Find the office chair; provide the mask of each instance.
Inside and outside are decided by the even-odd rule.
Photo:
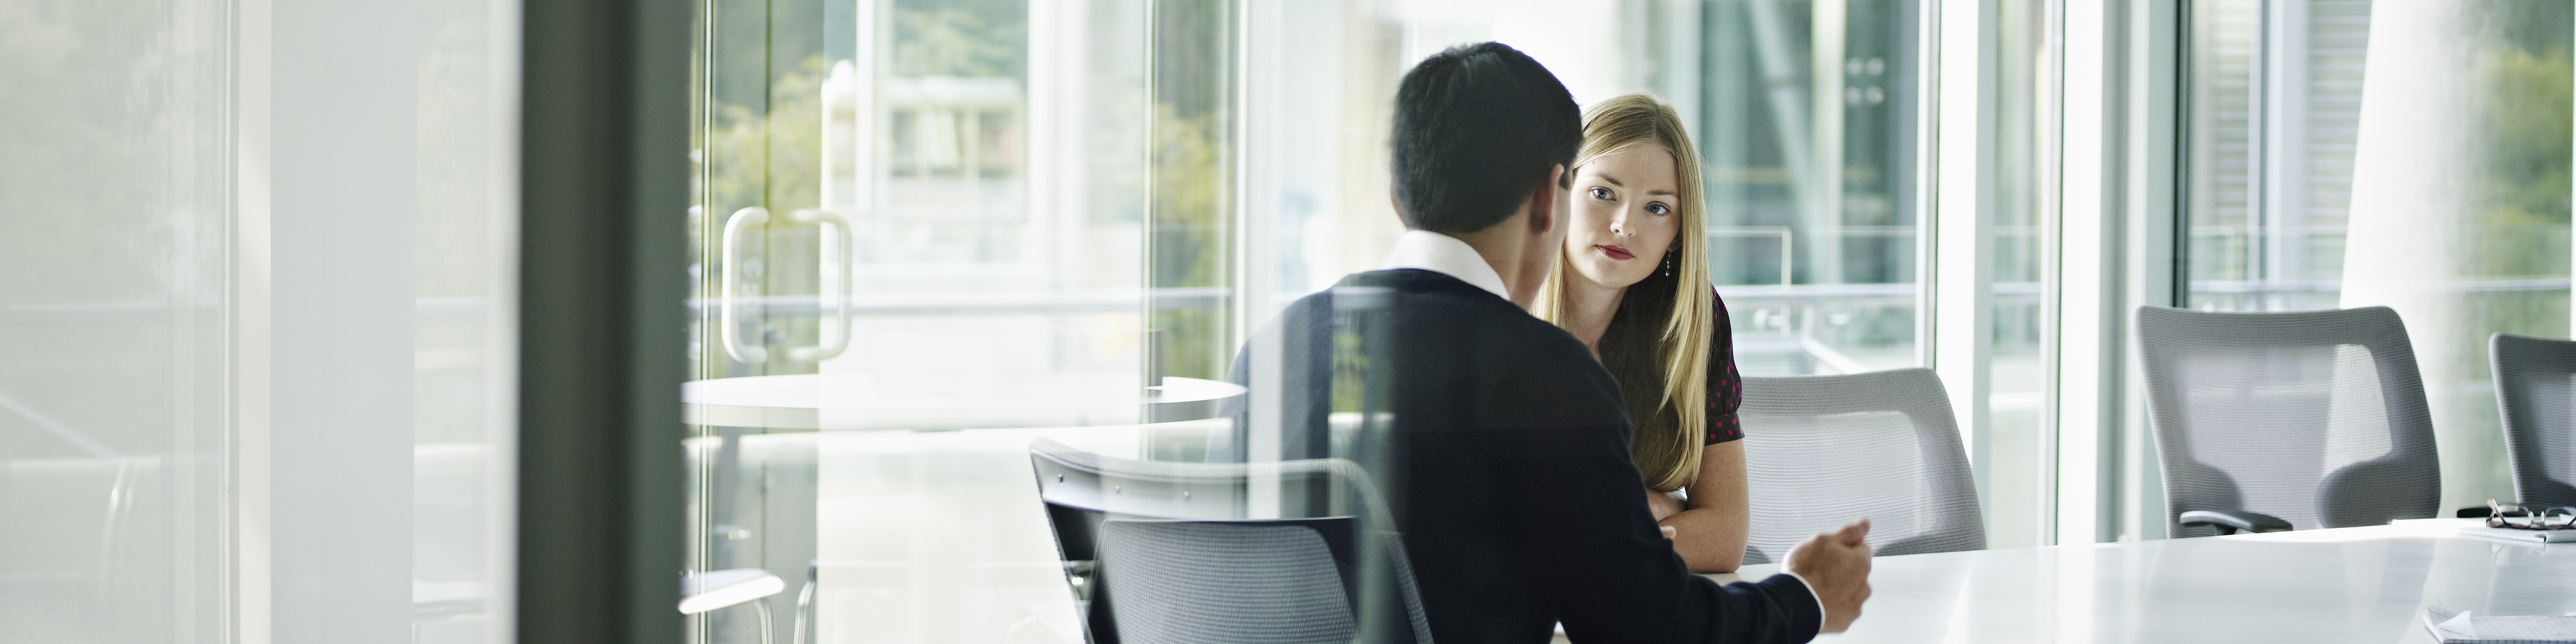
[[[2433,517],[2438,507],[2440,474],[2430,416],[2411,344],[2399,314],[2386,307],[2287,313],[2218,313],[2149,306],[2139,308],[2135,322],[2146,381],[2148,409],[2162,464],[2171,537],[2385,524],[2392,519]]]
[[[2527,506],[2576,506],[2576,406],[2576,357],[2576,341],[2549,339],[2502,333],[2492,335],[2490,345],[2495,388],[2517,502]]]
[[[1800,541],[1860,516],[1870,516],[1875,554],[1885,555],[1984,549],[1986,538],[1973,479],[1945,389],[1934,371],[1911,368],[1846,375],[1745,378],[1739,417],[1747,429],[1745,443],[1751,510],[1751,532],[1744,563],[1778,562]]]
[[[1032,465],[1074,597],[1085,604],[1084,624],[1092,644],[1188,642],[1287,642],[1352,641],[1364,627],[1389,629],[1361,639],[1430,644],[1428,625],[1393,521],[1366,472],[1344,459],[1309,459],[1256,464],[1137,461],[1088,453],[1042,438],[1031,442]],[[1248,494],[1256,474],[1278,480],[1286,516],[1252,519]],[[1363,602],[1362,597],[1392,595],[1397,603]],[[1373,585],[1385,594],[1357,591]]]

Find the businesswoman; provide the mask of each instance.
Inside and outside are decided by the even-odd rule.
[[[1649,93],[1614,96],[1586,110],[1583,142],[1572,169],[1567,237],[1557,267],[1545,282],[1531,311],[1581,339],[1616,379],[1634,427],[1631,455],[1648,489],[1641,491],[1658,522],[1675,530],[1675,549],[1694,571],[1733,571],[1740,565],[1748,537],[1749,509],[1742,431],[1736,417],[1741,381],[1732,361],[1729,319],[1708,280],[1703,204],[1698,158],[1676,111]]]

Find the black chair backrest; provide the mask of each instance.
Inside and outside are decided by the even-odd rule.
[[[1296,521],[1200,521],[1111,519],[1104,522],[1098,535],[1101,586],[1094,590],[1094,606],[1102,602],[1101,590],[1115,589],[1109,602],[1120,641],[1130,644],[1193,644],[1203,642],[1233,642],[1249,644],[1296,644],[1351,641],[1358,628],[1345,563],[1350,560],[1347,542],[1339,549],[1326,542],[1325,534],[1349,535],[1347,519],[1330,528]]]
[[[1372,640],[1432,642],[1399,534],[1367,474],[1344,459],[1311,459],[1260,464],[1141,461],[1098,455],[1040,438],[1029,447],[1040,493],[1075,596],[1087,602],[1085,624],[1092,643],[1188,641],[1267,641],[1272,634],[1345,633],[1337,638],[1277,641],[1351,641],[1348,629],[1372,621],[1405,623]],[[1275,496],[1279,518],[1253,518],[1251,492],[1256,475]],[[1400,606],[1362,604],[1373,579],[1383,579]]]

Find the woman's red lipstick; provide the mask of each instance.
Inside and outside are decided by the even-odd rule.
[[[1614,245],[1595,245],[1595,248],[1599,249],[1606,255],[1615,260],[1626,260],[1635,257],[1630,251],[1622,247]]]

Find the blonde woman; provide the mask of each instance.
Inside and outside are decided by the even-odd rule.
[[[1567,235],[1558,264],[1541,289],[1532,313],[1557,325],[1587,345],[1617,381],[1634,427],[1631,456],[1645,483],[1644,496],[1656,520],[1674,534],[1674,547],[1692,570],[1726,572],[1740,567],[1748,536],[1749,510],[1741,427],[1736,418],[1741,381],[1732,360],[1729,320],[1708,279],[1702,191],[1697,156],[1675,110],[1650,94],[1638,93],[1609,98],[1586,111],[1583,142],[1571,170]]]

